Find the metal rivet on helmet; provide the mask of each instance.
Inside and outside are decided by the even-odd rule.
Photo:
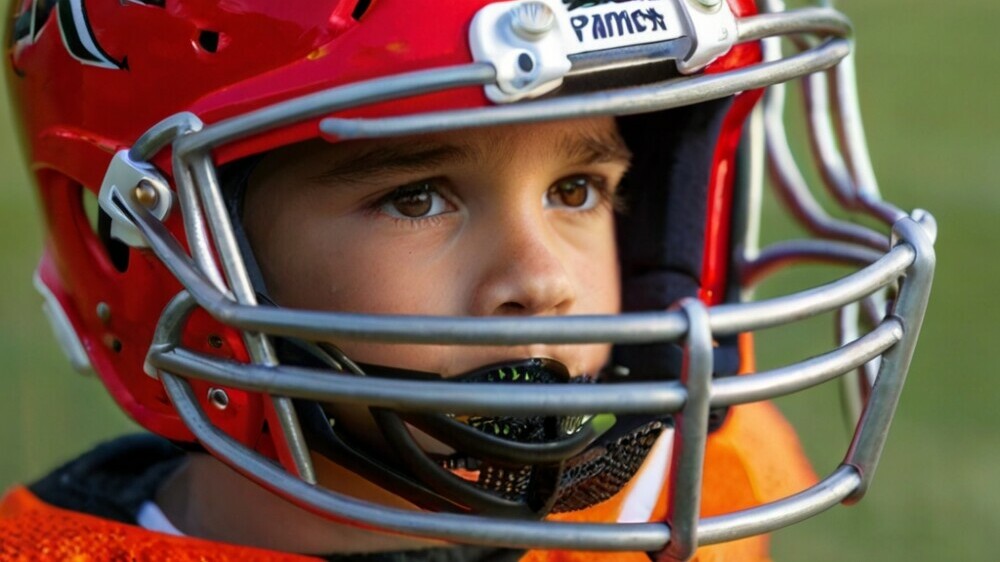
[[[511,25],[516,34],[527,40],[536,40],[542,37],[552,30],[555,24],[555,14],[548,5],[540,1],[531,1],[520,4],[511,11]]]
[[[136,200],[144,206],[148,208],[152,208],[156,206],[159,200],[159,197],[156,189],[150,182],[143,180],[134,188],[133,193]]]
[[[210,404],[220,410],[225,410],[229,405],[230,400],[227,393],[222,389],[216,388],[209,389],[207,397]]]

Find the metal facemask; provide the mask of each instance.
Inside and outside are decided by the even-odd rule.
[[[721,0],[649,0],[641,3],[517,0],[489,4],[470,25],[471,64],[400,74],[317,92],[206,126],[192,113],[176,114],[157,125],[113,161],[101,189],[100,206],[111,218],[111,236],[129,246],[149,248],[185,288],[164,311],[146,363],[149,374],[160,378],[180,416],[204,448],[262,486],[311,511],[361,526],[454,542],[520,548],[660,552],[684,560],[700,546],[773,531],[864,495],[874,474],[917,340],[934,272],[934,220],[927,212],[906,213],[880,199],[868,159],[854,91],[849,22],[832,8],[777,11],[738,19]],[[689,297],[670,309],[598,317],[488,318],[381,316],[294,310],[259,304],[210,153],[234,141],[356,107],[468,86],[481,86],[495,106],[390,117],[321,119],[317,134],[342,139],[376,138],[584,116],[646,114],[720,99],[760,87],[768,92],[747,126],[740,190],[748,206],[737,265],[741,286],[750,287],[769,272],[792,263],[821,261],[855,266],[857,271],[827,285],[770,300],[709,306]],[[855,436],[841,466],[813,487],[785,499],[743,511],[699,519],[700,490],[710,411],[786,395],[841,377],[856,395]],[[681,352],[678,377],[615,384],[568,384],[559,367],[538,363],[498,366],[458,381],[357,374],[365,369],[320,343],[344,338],[396,343],[511,346],[529,344],[675,344]],[[393,469],[357,469],[392,490],[412,489],[424,505],[452,513],[411,512],[362,502],[315,485],[309,448],[345,447],[325,453],[361,464],[373,462],[367,454],[354,454],[335,432],[318,441],[308,437],[332,429],[321,404],[347,404],[371,409],[404,449],[414,428],[462,444],[462,458],[439,459],[411,450],[417,479]],[[580,457],[600,448],[606,460],[629,450],[627,481],[656,439],[649,436],[667,427],[674,429],[668,521],[644,523],[563,523],[536,519],[563,501],[570,510],[575,492],[565,473],[581,465]],[[714,378],[717,341],[837,310],[843,340],[837,349],[792,365],[738,377]],[[193,391],[190,380],[268,394],[281,424],[274,428],[287,469],[245,447],[210,422]],[[823,183],[849,215],[874,220],[892,234],[829,217],[814,199],[790,152],[783,127],[783,83],[795,79],[805,83],[812,145]],[[780,196],[816,238],[756,250],[757,217],[765,155]],[[198,309],[242,332],[251,360],[246,364],[195,353],[180,344],[189,314]],[[598,91],[573,85],[646,67],[660,68],[666,60],[674,69],[661,79]],[[735,45],[760,41],[765,60],[733,71],[700,72]],[[495,479],[530,478],[514,487],[468,482],[442,469],[489,456]],[[183,217],[189,252],[162,225],[175,198]],[[174,190],[151,163],[155,155],[172,149]],[[297,345],[308,360],[285,362],[279,346]],[[511,384],[512,370],[541,379],[540,384]],[[798,52],[783,57],[779,38],[790,37]],[[504,438],[505,433],[534,432],[532,438]],[[871,331],[858,334],[858,311]],[[528,478],[519,467],[542,467]]]

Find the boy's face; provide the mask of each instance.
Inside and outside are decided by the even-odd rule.
[[[468,130],[397,139],[330,144],[317,141],[276,151],[261,162],[251,177],[245,199],[244,224],[272,298],[282,306],[359,313],[464,316],[522,316],[608,314],[619,311],[619,287],[613,212],[615,192],[631,158],[612,118],[595,119]],[[338,340],[337,344],[355,361],[455,375],[492,363],[529,357],[550,357],[565,363],[573,375],[597,372],[608,359],[609,345],[493,347],[393,345]]]

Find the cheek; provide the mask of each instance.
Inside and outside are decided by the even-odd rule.
[[[602,223],[595,228],[588,229],[586,235],[573,243],[573,255],[570,265],[577,287],[577,308],[571,313],[578,314],[614,314],[620,312],[620,278],[617,247],[614,232],[613,220],[609,217],[608,221]]]
[[[592,271],[594,285],[592,289],[600,303],[601,311],[612,314],[620,312],[621,306],[620,272],[619,267],[617,247],[613,240],[607,243],[597,260]]]
[[[620,280],[617,245],[615,241],[613,218],[586,230],[586,235],[576,237],[572,249],[572,259],[567,263],[578,287],[575,305],[569,314],[595,314],[599,315],[616,314],[621,311]],[[563,346],[560,355],[574,373],[595,375],[609,361],[612,347],[609,343],[589,345]]]
[[[430,249],[436,247],[436,242],[422,235],[388,235],[371,226],[366,218],[342,217],[335,220],[298,221],[295,257],[289,256],[285,271],[274,272],[274,276],[281,279],[280,291],[275,291],[275,300],[287,307],[381,314],[450,314],[454,307],[445,297],[455,293],[456,276],[440,274],[446,268],[441,257],[433,255]]]

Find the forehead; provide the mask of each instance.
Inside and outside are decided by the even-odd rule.
[[[314,177],[318,175],[349,179],[359,175],[375,173],[383,169],[429,167],[450,164],[510,163],[528,158],[543,158],[555,160],[587,162],[619,160],[628,161],[630,154],[612,117],[592,118],[468,129],[386,139],[372,139],[332,143],[316,140],[280,149],[267,157],[258,171],[293,168],[296,175]]]

